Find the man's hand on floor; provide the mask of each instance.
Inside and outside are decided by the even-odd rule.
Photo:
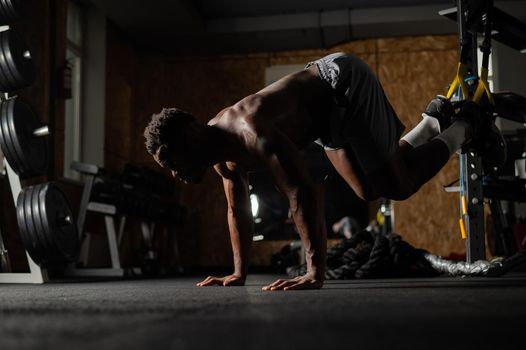
[[[241,276],[233,274],[223,277],[217,277],[209,276],[204,280],[203,281],[196,284],[196,285],[200,287],[207,286],[217,286],[215,285],[224,286],[243,286],[245,282],[245,278]]]
[[[291,290],[318,289],[320,289],[323,285],[323,281],[317,279],[313,277],[308,275],[304,275],[291,279],[279,279],[275,282],[269,285],[262,288],[264,291]]]

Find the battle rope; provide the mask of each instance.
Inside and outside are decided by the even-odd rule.
[[[440,275],[457,276],[501,276],[516,266],[526,263],[526,254],[520,253],[508,258],[497,258],[491,261],[479,261],[472,263],[450,261],[429,253],[424,250],[415,248],[405,241],[396,233],[391,233],[385,236],[375,233],[363,230],[327,250],[327,270],[325,274],[325,280],[415,277],[432,277]],[[306,273],[306,264],[289,266],[285,269],[290,278],[300,276]]]

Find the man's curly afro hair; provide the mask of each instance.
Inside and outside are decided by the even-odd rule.
[[[196,121],[196,118],[190,114],[177,108],[163,108],[161,112],[157,114],[153,114],[151,120],[145,129],[143,134],[146,140],[145,143],[147,151],[152,155],[156,154],[160,146],[172,144],[182,129],[191,122]]]

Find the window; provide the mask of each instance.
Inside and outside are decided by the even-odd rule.
[[[493,65],[493,61],[494,49],[492,49],[492,53],[489,57],[488,72],[488,82],[490,90],[490,91],[494,91],[494,86]],[[480,49],[477,49],[477,58],[479,70],[478,74],[479,73],[480,75],[480,68],[482,64],[483,56],[483,54]],[[479,38],[478,43],[479,41],[479,47],[482,42],[482,38]]]
[[[303,70],[306,64],[307,63],[303,64],[275,65],[267,67],[265,71],[265,85],[269,85],[273,83],[288,74],[299,71]]]
[[[69,1],[67,19],[67,44],[66,59],[71,68],[71,98],[65,101],[65,114],[64,173],[64,177],[72,179],[80,179],[79,173],[70,170],[70,166],[71,162],[80,160],[81,152],[81,95],[83,44],[83,16],[82,9],[78,4],[73,1]]]

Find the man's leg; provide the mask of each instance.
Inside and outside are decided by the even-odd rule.
[[[447,129],[427,142],[414,147],[405,140],[401,140],[398,148],[386,164],[376,171],[370,174],[369,178],[380,195],[395,200],[402,200],[409,197],[438,173],[448,161],[452,154],[459,150],[464,143],[470,139],[471,135],[471,126],[467,123],[463,121],[455,122]]]
[[[339,174],[353,190],[357,196],[364,200],[369,201],[376,200],[379,196],[376,190],[363,171],[360,166],[359,166],[353,151],[351,148],[343,148],[336,150],[326,151],[326,155]]]
[[[365,174],[358,164],[355,154],[351,148],[340,149],[336,151],[326,151],[327,156],[337,171],[351,187],[359,197],[365,200],[372,200],[381,196],[396,200],[402,200],[409,197],[439,172],[453,154],[471,137],[473,127],[464,119],[451,123],[451,116],[454,112],[448,101],[440,96],[431,101],[423,115],[423,120],[399,141],[399,146],[389,159],[378,169],[369,174]]]
[[[437,174],[440,169],[446,164],[452,154],[456,152],[469,137],[469,124],[462,122],[455,122],[441,134],[434,136],[433,132],[424,131],[420,124],[420,131],[430,136],[426,141],[419,135],[420,143],[415,147],[404,139],[400,140],[399,147],[385,164],[370,174],[365,174],[359,165],[353,150],[349,147],[326,152],[327,157],[340,175],[350,186],[359,197],[368,201],[376,199],[380,196],[396,200],[406,199],[413,194],[424,184]]]

